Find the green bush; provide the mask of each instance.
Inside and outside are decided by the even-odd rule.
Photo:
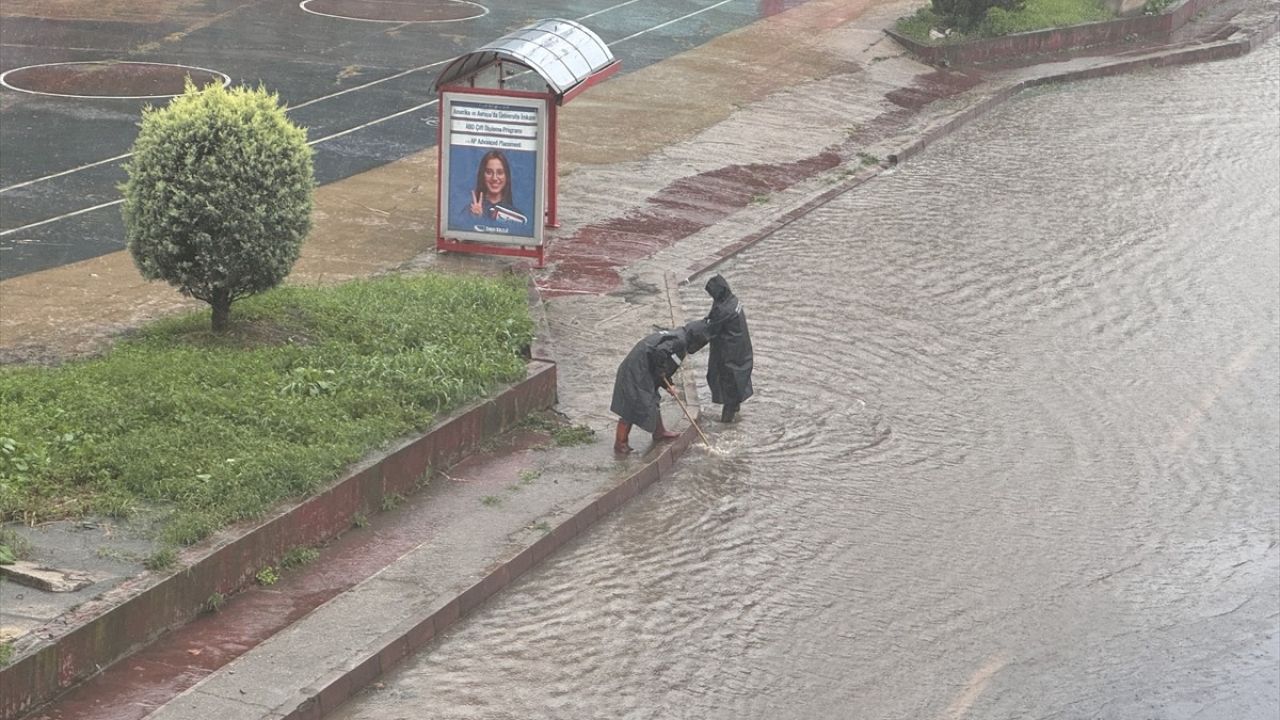
[[[306,132],[289,121],[276,96],[261,88],[226,90],[215,82],[199,90],[188,80],[185,91],[162,109],[145,108],[131,158],[126,165],[128,180],[123,186],[123,213],[128,248],[141,274],[148,279],[161,279],[211,306],[213,330],[225,330],[233,301],[277,286],[291,270],[310,227],[314,186],[312,152],[306,141]]]

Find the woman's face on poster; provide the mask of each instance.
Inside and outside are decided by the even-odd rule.
[[[484,182],[487,194],[492,198],[497,198],[501,196],[506,185],[507,181],[507,176],[506,171],[502,162],[499,158],[494,157],[487,160],[484,169]]]

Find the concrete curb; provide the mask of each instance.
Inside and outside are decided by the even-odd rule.
[[[257,568],[273,565],[290,549],[321,544],[351,528],[356,513],[381,507],[383,496],[409,494],[429,468],[451,464],[488,438],[508,430],[531,411],[552,406],[556,400],[556,365],[543,361],[530,362],[526,379],[493,397],[470,404],[439,421],[428,433],[403,441],[389,451],[356,465],[347,475],[309,499],[280,510],[254,526],[226,529],[207,541],[180,553],[181,571],[162,577],[147,572],[122,584],[30,636],[39,638],[16,661],[0,670],[0,719],[12,720],[156,639],[159,635],[198,616],[215,593],[229,597],[252,582]]]

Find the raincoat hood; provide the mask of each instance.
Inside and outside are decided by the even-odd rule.
[[[706,292],[715,300],[720,300],[731,293],[730,287],[725,279],[720,274],[716,274],[708,280],[705,286]]]
[[[696,352],[706,346],[710,339],[709,322],[705,319],[698,319],[690,322],[683,326],[683,330],[685,342],[685,352],[690,354]]]

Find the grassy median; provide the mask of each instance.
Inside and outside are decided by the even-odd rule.
[[[1100,0],[1026,0],[1023,9],[1015,11],[1005,11],[998,8],[988,13],[985,19],[967,32],[958,31],[950,20],[935,13],[930,5],[921,8],[913,15],[900,18],[895,25],[898,32],[921,43],[932,45],[949,44],[984,38],[1113,19],[1116,15],[1106,8]],[[931,38],[930,30],[951,31],[943,38]]]
[[[533,333],[523,279],[428,274],[357,281],[331,288],[284,287],[235,303],[229,333],[211,334],[207,311],[157,322],[116,345],[108,354],[52,368],[0,366],[0,519],[32,522],[90,514],[125,516],[142,509],[164,515],[160,540],[189,545],[228,523],[259,515],[283,499],[305,495],[336,478],[347,465],[396,438],[430,425],[437,413],[455,408],[525,375],[525,352]]]

